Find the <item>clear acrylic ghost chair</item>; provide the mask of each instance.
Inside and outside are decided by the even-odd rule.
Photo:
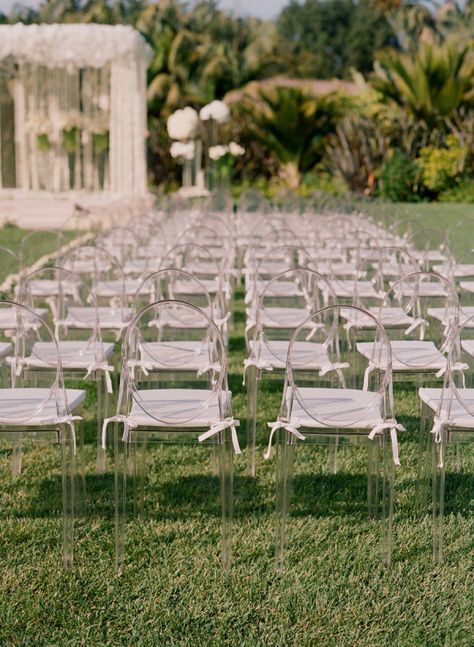
[[[19,477],[18,465],[21,458],[22,441],[27,438],[38,442],[51,441],[61,445],[63,505],[63,556],[65,567],[71,567],[73,559],[73,525],[75,501],[75,481],[76,445],[75,422],[82,419],[79,414],[85,395],[84,390],[64,388],[61,362],[52,367],[49,380],[44,387],[38,387],[33,372],[26,368],[25,360],[32,355],[34,346],[40,343],[56,344],[54,333],[33,311],[18,303],[4,300],[0,304],[0,312],[4,309],[15,312],[14,349],[7,362],[0,364],[0,438],[13,442],[12,471],[14,476]]]
[[[455,329],[450,339],[447,367],[442,388],[419,388],[419,395],[422,405],[422,409],[419,440],[419,470],[418,493],[422,505],[428,500],[428,490],[431,482],[431,501],[433,520],[433,558],[438,564],[444,560],[444,539],[446,484],[447,469],[457,472],[458,476],[470,474],[472,482],[472,463],[468,459],[473,456],[474,426],[474,343],[471,332],[474,325],[474,316]]]
[[[308,268],[291,268],[280,273],[266,284],[254,310],[248,320],[248,330],[252,331],[248,339],[248,357],[244,362],[244,381],[247,391],[247,445],[249,454],[248,467],[250,475],[255,476],[256,425],[258,398],[258,385],[264,375],[280,378],[286,367],[286,358],[290,339],[293,332],[308,317],[308,313],[320,309],[323,305],[336,303],[336,298],[330,284],[325,277]],[[325,348],[320,344],[314,344],[310,342],[317,329],[309,322],[306,328],[306,338],[297,342],[294,351],[298,356],[299,365],[303,368],[318,370],[329,370],[329,361]],[[291,301],[288,290],[283,298],[275,287],[282,281],[293,285]]]
[[[219,261],[214,258],[207,249],[200,245],[192,243],[176,245],[170,249],[163,258],[160,269],[165,268],[174,267],[185,270],[197,277],[206,288],[207,292],[214,297],[223,298],[228,304],[232,299],[232,284],[222,267]],[[190,295],[185,292],[180,292],[180,287],[178,283],[175,287],[177,297],[182,298],[186,300]]]
[[[419,271],[419,265],[417,261],[407,248],[393,246],[377,247],[378,260],[371,265],[374,271],[372,280],[377,290],[383,292],[388,289],[390,280],[396,281],[409,274]]]
[[[445,231],[441,229],[437,229],[420,226],[419,230],[413,235],[413,240],[417,248],[412,250],[412,255],[418,260],[423,271],[430,271],[434,264],[447,264],[452,254],[449,248]]]
[[[140,348],[140,363],[136,366],[143,371],[151,372],[164,369],[165,364],[168,370],[196,372],[201,375],[212,370],[209,360],[208,340],[206,336],[207,325],[201,314],[201,310],[213,321],[222,333],[225,332],[225,321],[214,316],[216,312],[212,299],[198,279],[186,272],[173,268],[161,270],[149,276],[144,282],[146,296],[150,291],[153,295],[152,301],[173,300],[175,283],[189,282],[193,286],[188,290],[192,294],[187,302],[200,310],[184,309],[180,307],[157,310],[157,316],[147,321],[150,328],[149,340]],[[143,296],[139,287],[133,307],[137,311],[149,304],[150,300]],[[162,358],[164,362],[154,362],[155,357]]]
[[[148,305],[134,316],[125,334],[122,346],[122,380],[116,416],[104,421],[103,437],[105,446],[108,423],[115,422],[114,434],[116,502],[116,561],[118,570],[122,569],[124,554],[126,498],[127,486],[127,459],[134,445],[139,444],[143,453],[147,442],[188,443],[193,438],[219,450],[219,471],[221,490],[222,522],[222,555],[224,567],[229,569],[231,558],[231,547],[233,452],[241,453],[235,428],[238,423],[232,416],[231,395],[228,389],[225,349],[222,337],[214,323],[195,306],[174,300],[165,300]],[[171,358],[171,364],[167,367],[167,356],[149,345],[151,327],[149,323],[167,310],[174,312],[179,308],[202,317],[206,350],[213,375],[210,381],[208,374],[200,375],[175,371],[175,354]],[[147,349],[148,358],[162,369],[148,374],[135,368],[142,358],[143,347]],[[118,423],[123,424],[122,441],[118,436]],[[145,462],[143,458],[138,461],[142,471]],[[165,333],[161,341],[165,345],[168,339]]]
[[[446,368],[446,353],[451,331],[457,326],[459,314],[458,300],[454,287],[447,279],[434,273],[417,272],[408,275],[397,281],[387,293],[378,313],[371,311],[384,326],[390,338],[392,353],[392,373],[394,379],[411,381],[416,380],[419,386],[427,381],[434,381],[443,376]],[[431,298],[421,296],[428,286],[433,286],[433,292],[443,291],[445,299],[435,298],[436,308],[445,324],[440,326],[440,322],[429,316]],[[357,343],[357,349],[369,362],[368,370],[378,370],[376,362],[372,361],[373,344],[369,341],[362,341]]]
[[[310,256],[304,248],[299,246],[283,245],[271,249],[252,267],[247,267],[245,273],[245,303],[250,309],[254,308],[264,288],[271,279],[285,270],[296,267],[312,267],[313,264]],[[286,296],[293,297],[294,282],[290,276],[286,282],[283,276],[280,281],[274,282],[272,288],[274,292],[273,296],[278,296],[282,298]]]
[[[108,251],[98,246],[83,246],[74,249],[63,257],[60,262],[61,267],[81,276],[82,281],[87,285],[94,294],[97,302],[97,308],[84,306],[80,308],[69,308],[66,318],[62,324],[70,328],[92,329],[95,325],[97,312],[99,317],[99,326],[103,334],[107,331],[113,332],[117,341],[131,319],[133,313],[131,308],[127,305],[127,298],[131,298],[135,293],[140,281],[130,280],[130,285],[125,281],[120,264]],[[110,304],[104,306],[104,302]]]
[[[38,259],[38,248],[44,247],[48,253],[57,252],[65,245],[66,241],[64,233],[60,230],[48,229],[37,229],[26,233],[23,237],[20,243],[19,254],[22,272],[26,272],[31,265]]]
[[[97,403],[96,412],[98,431],[97,454],[97,469],[100,473],[104,468],[104,455],[101,442],[101,419],[108,416],[109,397],[113,392],[112,376],[113,372],[114,344],[103,342],[99,323],[98,308],[94,294],[78,275],[58,267],[38,269],[25,277],[22,282],[19,297],[20,302],[37,311],[48,305],[51,311],[42,318],[55,330],[56,344],[39,342],[33,346],[31,354],[25,358],[25,366],[39,377],[42,372],[54,370],[58,361],[62,364],[64,380],[69,386],[81,380],[92,379],[96,384]],[[55,295],[44,298],[38,291],[37,286],[49,285],[48,293]],[[68,320],[71,309],[75,312],[75,326],[70,327],[63,323]],[[81,325],[81,312],[86,313]]]
[[[268,449],[264,457],[269,459],[274,435],[277,434],[277,454],[276,469],[277,491],[276,524],[276,568],[282,568],[284,561],[287,519],[289,510],[296,446],[301,451],[307,445],[331,446],[336,441],[341,444],[367,448],[368,456],[368,505],[369,517],[382,520],[382,553],[385,564],[391,563],[394,483],[394,466],[399,466],[397,432],[405,429],[394,419],[390,343],[384,329],[369,312],[350,306],[359,312],[360,318],[372,317],[377,358],[385,362],[384,370],[372,375],[366,389],[360,388],[359,363],[354,351],[347,348],[340,354],[337,339],[342,305],[326,307],[312,314],[294,333],[288,350],[285,385],[280,412],[277,420],[268,424],[271,430]],[[330,367],[338,367],[333,371],[302,371],[294,349],[297,342],[305,336],[308,322],[317,327],[316,340],[327,349]],[[315,345],[315,354],[320,352]]]

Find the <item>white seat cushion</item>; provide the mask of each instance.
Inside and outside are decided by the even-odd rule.
[[[292,368],[296,370],[301,370],[310,369],[319,370],[324,366],[328,366],[330,362],[326,348],[323,344],[303,341],[294,341],[292,352]],[[289,340],[272,340],[265,343],[250,341],[249,345],[252,352],[252,356],[258,357],[259,365],[270,367],[276,369],[284,369],[286,366],[286,361],[289,344]]]
[[[331,284],[337,297],[354,299],[356,295],[362,298],[372,298],[380,300],[384,298],[384,294],[377,292],[377,291],[371,281],[338,280],[334,280]]]
[[[433,341],[405,340],[397,340],[391,341],[392,353],[392,371],[437,371],[446,367],[446,359],[442,353],[438,350]],[[387,360],[387,349],[383,347],[379,357],[372,358],[374,346],[373,342],[361,342],[356,344],[357,350],[370,361],[372,360],[380,367],[385,368]],[[376,348],[381,348],[379,343]]]
[[[93,344],[87,341],[60,341],[58,344],[61,361],[63,368],[68,369],[87,370],[96,364],[101,359],[101,355],[106,360],[113,356],[114,346],[112,343],[104,343],[96,342]],[[31,353],[27,358],[27,365],[31,367],[40,368],[51,368],[57,366],[57,351],[54,342],[36,342],[33,347]]]
[[[123,281],[114,280],[98,282],[98,283],[94,291],[97,297],[111,299],[115,297],[119,297],[123,294],[127,296],[134,296],[142,283],[142,279],[127,279]],[[147,284],[141,290],[141,294],[150,294],[151,287]]]
[[[0,330],[15,330],[17,326],[17,310],[13,307],[9,308],[4,308],[0,309]],[[41,324],[38,320],[31,316],[25,311],[20,311],[24,315],[23,320],[23,324],[28,329],[36,327]],[[35,308],[34,311],[39,317],[44,317],[48,314],[48,310],[44,308]]]
[[[447,391],[442,389],[421,387],[419,390],[420,399],[432,409],[436,413],[444,390],[444,397],[443,407],[440,413],[441,420],[449,420],[450,426],[469,429],[474,429],[474,389],[469,388],[463,389],[457,389],[464,404],[464,407],[456,397],[450,398]],[[470,410],[473,415],[468,414]]]
[[[387,307],[382,308],[376,307],[367,308],[368,312],[374,316],[385,328],[394,327],[410,326],[414,321],[413,317],[407,315],[401,307]],[[370,317],[364,317],[363,313],[354,310],[346,309],[340,309],[341,317],[351,324],[362,329],[373,329],[376,325]]]
[[[305,308],[266,307],[260,312],[260,324],[264,327],[279,329],[295,329],[310,316],[310,311]],[[255,325],[255,312],[253,308],[248,314],[247,327]],[[305,328],[314,328],[311,321],[305,325]]]
[[[352,389],[310,388],[300,388],[297,395],[304,404],[304,409],[294,396],[290,424],[299,424],[303,427],[318,428],[335,427],[357,429],[371,429],[383,421],[382,414],[382,398],[379,393]]]
[[[165,342],[146,342],[142,343],[140,348],[141,354],[141,360],[144,366],[148,370],[205,371],[210,369],[209,353],[209,349],[199,341],[167,341]]]
[[[57,412],[56,401],[49,388],[6,388],[0,390],[0,424],[20,424],[24,426],[38,426],[54,424],[58,416]],[[70,414],[77,410],[85,399],[85,391],[76,389],[66,389],[65,392]],[[38,409],[44,404],[40,411]]]
[[[152,389],[148,390],[140,390],[135,393],[131,411],[128,418],[140,427],[160,427],[195,428],[208,427],[221,420],[217,393],[206,389]],[[140,406],[139,401],[144,407]]]
[[[120,330],[127,326],[133,314],[133,310],[130,308],[101,307],[97,307],[99,320],[99,327],[102,329],[116,329]],[[66,318],[62,322],[66,327],[89,330],[95,329],[95,309],[92,307],[72,307],[68,310]]]
[[[45,297],[54,296],[59,296],[61,289],[61,293],[68,296],[76,296],[80,287],[78,284],[71,281],[61,281],[49,279],[36,279],[28,282],[29,290],[33,296],[41,296]]]

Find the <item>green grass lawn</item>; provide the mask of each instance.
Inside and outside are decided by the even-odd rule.
[[[120,577],[114,573],[113,525],[113,473],[98,478],[95,473],[95,424],[86,424],[86,464],[87,504],[77,523],[75,563],[72,572],[64,572],[61,562],[61,484],[58,447],[29,448],[25,451],[23,475],[13,483],[9,473],[10,450],[5,446],[0,464],[0,645],[150,645],[320,646],[472,646],[474,642],[473,549],[474,525],[473,495],[474,451],[467,452],[461,473],[448,473],[446,523],[446,558],[443,566],[434,566],[431,554],[431,516],[417,512],[414,505],[417,458],[418,405],[415,388],[396,389],[396,415],[407,428],[400,445],[402,467],[397,471],[393,566],[388,571],[381,566],[377,525],[366,519],[366,457],[364,449],[340,450],[338,475],[328,473],[326,452],[312,447],[298,446],[292,513],[289,526],[287,569],[281,574],[274,573],[274,459],[262,460],[268,433],[266,422],[277,418],[282,384],[272,379],[263,383],[259,401],[259,436],[257,478],[246,476],[246,453],[236,458],[234,564],[228,577],[221,572],[219,551],[220,529],[219,491],[209,448],[194,446],[154,446],[149,451],[144,520],[129,519],[127,526],[126,568]],[[234,415],[241,420],[241,438],[245,438],[245,392],[242,383],[242,363],[245,356],[243,303],[240,291],[230,342],[230,387],[234,395]],[[87,413],[93,409],[93,388]]]

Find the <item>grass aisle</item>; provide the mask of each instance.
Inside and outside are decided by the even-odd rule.
[[[236,459],[234,563],[230,577],[222,576],[219,559],[220,516],[218,484],[211,471],[211,456],[207,447],[152,447],[149,452],[145,520],[128,522],[126,569],[120,578],[114,574],[113,543],[113,475],[95,476],[95,426],[89,422],[86,431],[87,509],[77,524],[75,565],[72,573],[63,572],[61,561],[61,490],[58,448],[29,448],[25,454],[22,479],[12,484],[9,473],[10,449],[3,449],[0,470],[0,645],[144,645],[314,646],[472,646],[474,642],[473,563],[474,512],[472,507],[474,457],[471,449],[464,473],[449,474],[446,519],[446,564],[435,568],[431,556],[431,517],[417,514],[413,508],[417,458],[417,400],[414,388],[397,389],[396,415],[407,428],[400,447],[402,468],[397,472],[394,562],[389,572],[380,567],[377,527],[366,519],[365,450],[340,451],[340,472],[334,477],[327,472],[327,455],[313,447],[298,449],[286,572],[277,576],[273,570],[274,496],[274,461],[262,460],[267,433],[266,422],[276,418],[281,393],[277,382],[268,382],[260,395],[257,479],[250,479],[245,472],[245,453]],[[241,436],[245,439],[245,393],[242,384],[242,364],[245,354],[242,294],[238,294],[236,325],[230,336],[230,387],[234,394],[234,415],[241,420]]]

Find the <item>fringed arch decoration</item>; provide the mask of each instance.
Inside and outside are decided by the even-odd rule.
[[[146,71],[151,55],[150,49],[138,32],[127,26],[110,26],[93,24],[39,25],[0,25],[0,188],[16,188],[35,191],[62,192],[82,190],[91,191],[108,191],[119,194],[144,192],[146,188]]]

